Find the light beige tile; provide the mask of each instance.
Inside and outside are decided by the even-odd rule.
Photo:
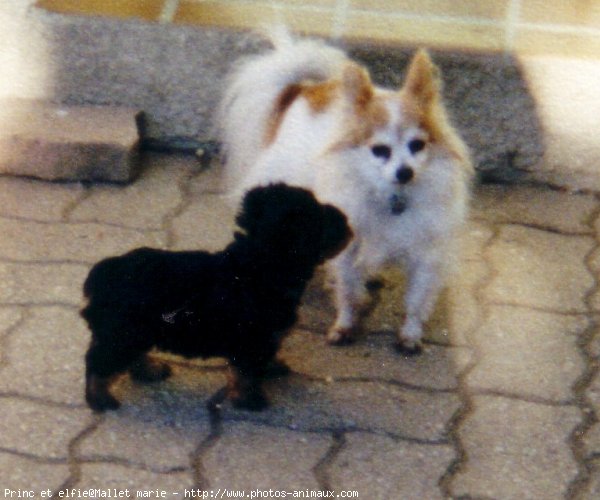
[[[557,402],[570,400],[572,386],[585,369],[577,344],[577,335],[581,335],[590,325],[585,318],[548,313],[525,308],[501,306],[493,306],[489,315],[477,331],[472,336],[478,345],[480,356],[477,364],[467,377],[466,384],[472,390],[487,390],[526,397],[539,397]]]
[[[503,48],[504,32],[500,24],[496,26],[488,23],[460,23],[436,19],[419,19],[380,15],[364,12],[355,12],[350,15],[346,25],[345,37],[391,42],[399,42],[441,47],[450,47],[481,50],[499,50]]]
[[[474,218],[490,222],[505,223],[518,222],[551,229],[558,232],[589,233],[590,229],[588,222],[596,210],[597,201],[593,194],[579,194],[553,190],[540,186],[496,185],[478,186],[471,206],[472,214]]]
[[[514,43],[514,49],[517,53],[527,55],[546,55],[600,59],[600,35],[594,35],[586,33],[546,31],[522,27],[517,31]]]
[[[558,313],[585,312],[586,308],[585,299],[587,291],[593,286],[594,281],[584,262],[586,256],[595,244],[591,237],[567,236],[521,226],[507,226],[502,228],[498,237],[487,251],[488,256],[495,272],[495,278],[485,291],[486,298],[492,302],[502,304],[515,304],[548,310]]]
[[[565,24],[581,25],[586,26],[600,28],[600,2],[591,0],[527,0],[521,2],[521,21],[540,23]]]
[[[164,0],[132,0],[122,1],[90,0],[38,0],[36,6],[55,12],[73,14],[100,15],[123,18],[136,17],[148,20],[157,20],[163,8]]]
[[[386,0],[351,0],[351,9],[391,12],[401,12],[429,16],[433,15],[438,16],[450,16],[479,17],[489,19],[503,19],[507,8],[508,0],[495,1],[491,0],[405,0],[401,2]]]
[[[261,6],[237,2],[225,4],[218,2],[204,2],[200,3],[188,1],[182,1],[174,17],[174,22],[192,24],[231,27],[247,27],[258,26],[260,22],[269,22],[269,20],[275,20],[275,9],[270,6],[261,5]]]
[[[444,498],[437,483],[456,454],[449,445],[425,445],[414,443],[395,441],[386,436],[380,436],[364,433],[353,433],[348,438],[346,445],[331,467],[331,484],[338,490],[352,490],[360,492],[368,492],[369,498],[380,499],[423,499],[434,500]],[[361,471],[358,475],[357,470]]]
[[[312,468],[327,451],[331,443],[327,435],[315,433],[305,433],[301,434],[285,429],[280,429],[240,422],[228,426],[222,437],[203,459],[203,466],[212,484],[224,484],[234,490],[258,491],[273,490],[287,491],[308,489],[317,490],[318,486]],[[256,459],[256,449],[260,449],[266,452],[261,460]]]
[[[541,499],[563,499],[570,482],[577,475],[577,467],[566,443],[573,427],[579,423],[580,417],[578,409],[574,407],[553,407],[497,397],[475,397],[473,410],[459,430],[460,437],[468,457],[468,463],[456,476],[453,482],[453,496],[460,497],[497,498],[506,500]]]
[[[174,22],[180,23],[238,28],[258,28],[271,23],[283,22],[293,30],[316,34],[329,34],[332,27],[333,11],[294,8],[294,2],[290,5],[280,5],[278,9],[273,5],[268,5],[264,3],[240,2],[229,2],[225,4],[221,2],[204,2],[200,3],[184,0],[180,5],[175,15]]]
[[[216,3],[241,4],[263,6],[268,3],[275,4],[277,8],[296,7],[326,7],[330,8],[335,7],[339,0],[279,0],[275,2],[270,2],[267,0],[238,0],[223,2],[200,0],[182,0],[186,3],[197,4]]]

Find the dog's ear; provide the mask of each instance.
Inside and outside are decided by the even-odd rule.
[[[343,250],[353,236],[353,234],[348,224],[346,216],[338,209],[331,205],[323,205],[323,216],[324,222],[321,242],[322,246],[322,253],[325,257],[330,258],[336,255]]]
[[[416,102],[421,108],[427,110],[436,102],[439,96],[441,84],[439,71],[432,61],[427,51],[421,48],[415,55],[410,63],[405,81],[401,91]]]
[[[267,187],[256,187],[249,191],[245,196],[242,202],[241,210],[236,217],[236,222],[240,228],[244,229],[248,233],[253,232],[257,223],[263,218],[264,214],[266,201],[268,197],[269,191]]]
[[[368,72],[358,64],[352,62],[347,64],[343,71],[342,78],[342,86],[345,96],[349,99],[351,103],[360,108],[366,106],[371,100],[373,96],[373,87]]]

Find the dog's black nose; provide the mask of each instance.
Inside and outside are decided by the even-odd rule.
[[[396,178],[399,183],[404,184],[409,183],[407,182],[411,181],[414,176],[414,172],[412,168],[407,166],[401,166],[396,172]]]

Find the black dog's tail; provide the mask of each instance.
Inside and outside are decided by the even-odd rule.
[[[111,297],[114,292],[114,287],[119,283],[110,277],[115,273],[116,262],[118,258],[109,258],[95,264],[90,271],[83,285],[83,294],[89,303],[80,310],[80,315],[85,319],[89,321],[93,315],[93,311],[97,309],[94,299],[96,297]]]
[[[97,270],[99,265],[95,265],[91,270],[88,275],[84,283],[83,288],[83,296],[87,299],[87,303],[79,312],[82,317],[89,322],[91,320],[92,310],[92,302],[91,300],[94,294],[95,283],[97,278],[98,271]]]

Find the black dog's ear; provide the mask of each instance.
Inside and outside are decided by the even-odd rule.
[[[257,187],[248,192],[243,199],[241,209],[236,218],[236,222],[240,228],[245,229],[248,233],[252,232],[257,222],[261,220],[264,216],[266,200],[268,199],[268,187]]]
[[[338,209],[331,205],[325,205],[323,208],[324,221],[322,237],[322,254],[329,258],[333,257],[343,250],[354,235],[348,224],[346,216]]]

